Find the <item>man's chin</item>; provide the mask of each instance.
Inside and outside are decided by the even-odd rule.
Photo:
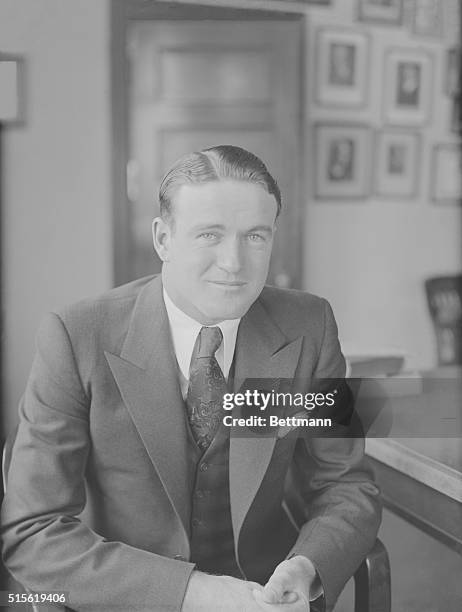
[[[210,312],[210,311],[206,314],[206,318],[211,321],[218,322],[226,320],[238,319],[245,315],[248,309],[249,308],[231,309],[222,309]]]
[[[215,300],[212,307],[210,302],[203,311],[205,316],[209,319],[217,322],[225,320],[236,319],[243,317],[251,306],[254,300],[250,301],[236,301],[231,298],[228,300],[220,300],[221,303]]]

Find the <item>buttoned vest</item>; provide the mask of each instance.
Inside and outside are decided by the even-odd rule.
[[[190,538],[191,556],[190,560],[195,563],[198,570],[210,573],[223,574],[243,578],[236,561],[230,507],[229,478],[229,428],[221,424],[211,444],[204,453],[199,449],[193,437],[188,424],[188,435],[189,481],[191,496]]]

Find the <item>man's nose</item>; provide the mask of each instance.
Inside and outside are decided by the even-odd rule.
[[[231,274],[236,274],[241,270],[242,264],[242,248],[238,239],[233,238],[222,242],[217,254],[217,266]]]

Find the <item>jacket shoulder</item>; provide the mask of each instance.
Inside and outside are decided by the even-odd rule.
[[[154,277],[149,276],[128,283],[110,290],[92,298],[87,298],[57,310],[55,314],[60,318],[76,354],[83,349],[87,355],[89,351],[93,353],[103,349],[114,353],[121,348],[130,322],[134,306],[140,292]]]
[[[154,277],[147,276],[109,290],[95,297],[86,298],[72,304],[68,305],[57,311],[57,315],[67,324],[72,325],[74,321],[81,322],[86,319],[96,319],[119,313],[123,313],[124,310],[130,310],[144,286],[150,282]]]
[[[261,302],[268,313],[276,317],[285,320],[295,317],[297,320],[309,318],[310,319],[323,317],[327,302],[324,298],[305,291],[293,289],[282,289],[268,285],[264,287],[260,297]]]
[[[324,298],[304,291],[292,289],[282,289],[271,286],[265,286],[260,296],[260,302],[269,316],[288,339],[294,339],[301,335],[309,336],[312,341],[318,339],[320,343],[323,339],[326,322],[326,318],[331,311],[329,304]]]

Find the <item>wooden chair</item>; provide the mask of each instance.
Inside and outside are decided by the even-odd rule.
[[[366,557],[354,575],[355,595],[354,612],[391,612],[391,585],[389,560],[387,552],[381,541],[377,539],[373,548]],[[3,490],[6,486],[8,467],[10,463],[12,448],[15,436],[11,435],[6,441],[3,449],[2,460],[2,468]],[[298,509],[299,499],[293,492],[287,491],[285,505],[287,510],[296,524],[301,524],[301,514]],[[33,612],[58,612],[66,608],[55,606],[51,608],[31,605]]]
[[[355,612],[391,612],[391,581],[389,559],[386,549],[382,542],[377,538],[373,548],[366,557],[354,575],[355,589]]]
[[[436,277],[425,280],[425,286],[428,306],[436,336],[438,365],[442,366],[449,365],[462,365],[462,275],[454,275],[451,276]]]
[[[354,576],[354,612],[391,612],[391,579],[389,557],[386,549],[382,542],[377,538],[372,549],[367,555],[357,570]],[[295,525],[300,526],[304,521],[301,496],[295,491],[291,477],[290,472],[286,482],[284,507]]]

